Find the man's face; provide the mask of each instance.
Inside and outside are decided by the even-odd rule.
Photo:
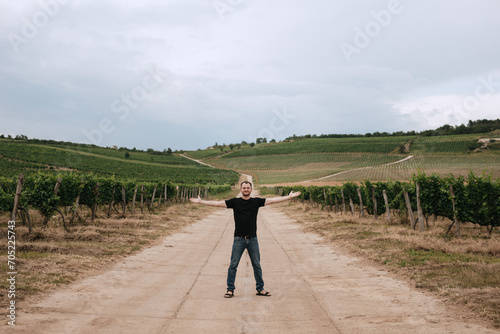
[[[241,188],[241,192],[243,196],[249,196],[251,194],[252,190],[252,188],[250,184],[246,183],[244,183]]]

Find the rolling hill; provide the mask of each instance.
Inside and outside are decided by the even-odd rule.
[[[252,147],[248,145],[231,151],[229,147],[186,152],[189,156],[200,159],[204,162],[220,168],[225,168],[252,175],[261,184],[272,184],[302,182],[306,181],[325,184],[349,181],[363,181],[406,180],[419,171],[429,174],[448,175],[446,174],[465,175],[472,171],[478,174],[490,173],[495,177],[500,177],[500,136],[497,131],[492,133],[439,136],[402,136],[343,138],[307,138],[279,143],[259,144]]]

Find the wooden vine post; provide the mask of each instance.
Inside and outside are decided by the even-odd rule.
[[[134,193],[132,203],[131,213],[134,214],[135,212],[135,205],[136,199],[138,188],[137,184],[134,190]]]
[[[141,188],[141,213],[143,213],[144,197],[144,186],[142,183]]]
[[[152,198],[150,206],[151,210],[153,208],[154,200],[155,200],[155,196],[157,188],[157,185],[155,185],[152,196]]]
[[[115,188],[116,187],[113,187],[112,196],[112,197],[109,204],[108,209],[108,214],[107,212],[108,219],[111,215],[111,213],[114,202]]]
[[[456,226],[456,235],[459,239],[461,237],[460,224],[460,223],[457,219],[456,213],[455,196],[452,185],[450,183],[450,186],[449,186],[452,203],[453,215],[454,219],[454,223]]]
[[[125,187],[126,186],[122,185],[122,192],[123,208],[123,214],[126,214],[126,192]]]
[[[353,215],[355,214],[354,205],[353,201],[351,197],[349,197],[350,202],[350,206],[352,215]]]
[[[419,225],[419,229],[420,231],[424,231],[425,229],[425,222],[422,209],[420,203],[420,184],[418,183],[416,184],[417,208],[418,219]]]
[[[10,218],[11,221],[15,221],[17,213],[17,211],[19,207],[19,203],[23,184],[24,180],[24,175],[20,174],[18,178],[18,180],[14,201],[14,205]],[[31,223],[29,227],[31,234]]]
[[[365,209],[363,203],[361,192],[360,188],[358,186],[357,191],[360,203],[360,217],[364,217],[365,215],[364,211]]]
[[[372,190],[372,199],[373,203],[374,219],[377,220],[378,218],[378,214],[377,201],[375,193],[375,189],[373,187]]]
[[[342,206],[342,213],[346,212],[346,207],[345,200],[344,196],[343,189],[341,189]]]
[[[165,188],[164,192],[165,192],[164,202],[165,202],[164,206],[167,207],[167,184],[165,184]]]
[[[91,210],[92,212],[91,220],[92,222],[93,223],[96,217],[97,205],[98,205],[99,191],[100,186],[99,182],[97,182],[94,190],[95,192],[95,197],[93,205]]]
[[[78,210],[80,197],[84,182],[85,181],[84,178],[81,178],[80,183],[80,189],[78,194],[76,198],[72,214],[69,224],[69,225],[73,225],[74,221],[76,215],[78,215]]]
[[[329,205],[330,207],[330,205],[329,201],[327,205],[327,198],[326,191],[327,190],[323,189],[324,202],[325,204],[322,208],[322,210],[324,206]]]
[[[410,200],[407,190],[405,188],[404,192],[404,196],[407,208],[407,212],[411,223],[411,226],[414,230],[415,228],[415,222]]]
[[[385,204],[386,210],[387,221],[389,222],[391,221],[391,217],[389,204],[387,194],[385,189],[383,189],[383,196]]]

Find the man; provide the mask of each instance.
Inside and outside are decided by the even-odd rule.
[[[292,192],[287,196],[283,196],[271,198],[254,198],[250,196],[253,188],[251,182],[247,181],[243,181],[240,186],[242,197],[229,199],[224,201],[211,201],[203,200],[199,197],[190,199],[192,202],[210,206],[229,208],[233,209],[235,225],[234,238],[231,256],[231,260],[227,276],[227,291],[224,297],[229,298],[234,296],[236,272],[241,257],[245,249],[247,249],[252,265],[256,282],[257,295],[262,296],[272,296],[269,292],[264,289],[264,282],[262,276],[262,270],[260,264],[260,257],[259,246],[257,236],[257,219],[258,209],[262,206],[282,202],[298,196],[302,193],[298,192]]]

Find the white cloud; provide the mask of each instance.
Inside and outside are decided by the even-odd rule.
[[[7,36],[10,31],[23,36],[23,26],[43,9],[38,1],[24,2],[0,1],[0,11],[9,14],[0,23],[2,58],[0,62],[0,90],[4,95],[0,101],[0,133],[13,132],[39,138],[56,136],[59,128],[72,129],[64,134],[64,140],[82,141],[82,130],[98,129],[100,120],[110,119],[115,129],[103,135],[102,145],[154,147],[155,143],[175,149],[191,147],[208,137],[210,141],[201,147],[218,142],[242,141],[265,130],[273,118],[273,109],[285,106],[297,117],[275,136],[283,138],[293,134],[358,133],[431,128],[463,120],[498,117],[500,87],[480,92],[490,94],[489,99],[481,99],[479,106],[467,105],[462,114],[453,111],[453,106],[473,102],[479,77],[493,76],[494,83],[500,80],[500,45],[493,40],[500,23],[496,16],[500,3],[493,0],[478,2],[459,0],[401,2],[402,9],[348,64],[338,45],[343,42],[352,42],[358,27],[362,29],[374,19],[373,13],[387,10],[390,0],[348,2],[310,1],[224,1],[232,10],[220,13],[211,1],[183,0],[103,1],[91,0],[60,5],[55,15],[15,49]],[[160,68],[164,74],[162,82],[153,88],[144,81],[151,68]],[[116,102],[134,94],[136,98],[130,102],[127,117],[116,111]],[[234,124],[246,124],[242,129]]]

